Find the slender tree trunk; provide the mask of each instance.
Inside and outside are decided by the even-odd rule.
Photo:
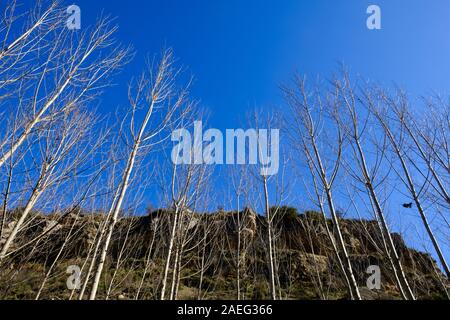
[[[177,267],[176,276],[175,286],[172,300],[178,300],[178,295],[181,278],[182,260],[182,252],[185,250],[181,250],[181,252],[179,255]]]
[[[13,168],[12,161],[11,161],[8,172],[8,177],[6,185],[6,189],[4,193],[4,197],[2,207],[1,215],[2,219],[1,218],[0,235],[0,239],[2,239],[5,226],[6,222],[6,217],[8,208],[8,204],[10,192],[11,184],[12,184]]]
[[[362,172],[365,180],[366,186],[372,199],[374,207],[380,222],[389,249],[388,253],[394,264],[393,266],[399,274],[399,286],[400,290],[403,287],[405,291],[406,298],[409,299],[415,300],[415,297],[412,291],[405,274],[398,253],[396,249],[388,226],[386,221],[377,195],[373,187],[367,167],[365,157],[361,146],[359,142],[359,138],[355,137],[355,142],[357,150],[360,160]]]
[[[78,298],[79,300],[83,300],[84,299],[84,295],[87,289],[88,284],[97,259],[98,253],[100,249],[102,243],[103,237],[106,231],[106,227],[107,227],[110,216],[111,215],[107,215],[100,229],[98,230],[94,249],[92,253],[92,257],[90,262],[88,271],[87,271],[83,285]],[[89,251],[85,264],[88,260],[90,255]]]
[[[197,300],[201,300],[202,289],[204,274],[205,270],[205,266],[206,242],[206,229],[205,231],[205,235],[204,235],[202,251],[201,264],[200,276],[198,290],[197,296]]]
[[[345,267],[341,257],[334,237],[328,225],[327,218],[326,214],[325,213],[323,205],[319,197],[318,196],[319,205],[324,221],[325,229],[328,237],[331,243],[341,271],[344,276],[345,281],[352,300],[354,299],[353,290],[355,282],[353,282],[354,278],[351,281],[348,276],[348,271]],[[334,219],[332,219],[335,230],[340,230],[339,226],[335,225]],[[341,238],[338,240],[340,241],[343,239]],[[344,252],[344,256],[348,256],[345,254]]]
[[[237,248],[237,268],[236,273],[237,297],[237,301],[241,300],[240,278],[241,260],[241,225],[240,212],[239,201],[238,199],[237,218],[238,232],[237,237],[238,235]]]
[[[275,273],[273,247],[273,241],[272,218],[270,214],[270,210],[268,190],[267,183],[267,177],[263,176],[264,195],[265,203],[266,218],[268,231],[269,258],[270,285],[271,291],[271,298],[276,301],[277,297],[276,294],[275,277]]]
[[[170,263],[172,254],[176,231],[178,222],[179,211],[179,207],[180,206],[176,205],[174,216],[174,220],[170,238],[169,243],[168,253],[167,254],[165,266],[161,292],[161,300],[165,300],[166,290],[168,275],[170,267]]]
[[[345,267],[351,286],[353,292],[351,294],[353,300],[355,294],[358,301],[362,299],[360,295],[359,289],[353,271],[350,258],[346,248],[343,236],[340,228],[335,228],[338,236],[338,242],[340,245],[340,250],[343,254],[345,258]],[[339,225],[339,219],[336,212],[330,189],[326,189],[327,198],[328,204],[334,225]]]
[[[110,281],[110,283],[108,287],[106,295],[105,300],[109,300],[111,293],[113,289],[113,285],[118,271],[120,267],[121,261],[125,251],[127,242],[129,237],[130,230],[133,225],[134,224],[130,223],[127,230],[126,236],[125,238],[116,262],[116,267]]]
[[[351,286],[349,289],[352,299],[355,299],[360,300],[362,299],[359,290],[348,253],[345,244],[343,236],[341,230],[338,216],[337,215],[334,204],[330,184],[328,180],[327,181],[325,170],[318,150],[316,144],[315,140],[313,136],[311,136],[312,146],[314,151],[315,157],[317,161],[319,170],[320,170],[321,178],[326,193],[327,201],[330,212],[331,217],[338,237],[338,242],[340,251],[344,255],[346,275]]]
[[[169,300],[174,300],[175,298],[175,288],[177,283],[177,279],[179,275],[179,266],[180,252],[181,248],[180,247],[180,243],[181,239],[178,239],[177,243],[175,247],[175,258],[173,267],[172,278],[170,296]]]
[[[0,252],[0,264],[6,256],[10,248],[20,229],[26,220],[31,211],[44,190],[43,189],[44,180],[46,177],[48,168],[45,164],[40,176],[24,209],[19,219],[14,226],[14,227],[2,248]]]
[[[97,293],[99,283],[106,259],[107,254],[110,243],[114,229],[115,225],[117,222],[118,218],[122,205],[126,192],[129,186],[130,177],[133,170],[136,158],[137,152],[141,142],[140,138],[138,138],[129,157],[128,161],[119,190],[117,200],[113,205],[111,212],[112,212],[111,222],[109,223],[106,234],[105,242],[101,253],[90,296],[90,300],[95,300]]]

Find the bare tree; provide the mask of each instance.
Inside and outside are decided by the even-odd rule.
[[[150,80],[147,80],[145,76],[141,77],[137,84],[135,96],[129,95],[130,99],[131,114],[129,127],[131,136],[131,142],[126,145],[130,148],[129,154],[123,174],[115,193],[108,214],[110,220],[105,231],[105,238],[100,237],[99,241],[103,242],[102,248],[98,262],[90,296],[91,301],[96,298],[99,283],[102,273],[111,239],[129,184],[135,166],[136,160],[140,152],[146,151],[159,141],[156,141],[167,127],[170,121],[175,121],[174,117],[180,108],[184,107],[186,96],[186,92],[184,89],[177,97],[175,89],[175,79],[179,72],[173,65],[173,55],[171,50],[166,50],[163,54],[161,60],[157,66],[150,69]],[[136,133],[135,128],[137,119],[135,117],[136,113],[139,109],[143,109],[145,115]],[[158,118],[159,122],[155,124],[152,118],[156,112],[164,114]],[[153,123],[156,127],[151,127]]]
[[[245,276],[246,256],[250,240],[255,236],[254,231],[249,224],[249,220],[253,218],[251,214],[252,213],[247,207],[249,201],[249,196],[248,194],[251,189],[249,185],[248,174],[249,174],[247,166],[239,166],[239,168],[233,167],[229,175],[232,189],[231,201],[232,207],[235,207],[236,213],[231,216],[236,229],[236,234],[237,238],[235,263],[236,269],[236,299],[241,300],[242,296],[241,279]],[[233,243],[229,243],[229,250],[233,251],[234,245]]]
[[[42,195],[51,188],[57,187],[69,179],[72,175],[76,176],[79,170],[84,170],[83,162],[91,155],[92,150],[88,144],[80,145],[89,132],[92,128],[92,118],[89,114],[77,112],[72,114],[67,114],[48,123],[44,130],[41,130],[38,141],[38,146],[32,150],[31,159],[35,159],[38,172],[20,218],[15,222],[14,226],[2,248],[0,254],[0,261],[4,260],[7,256],[11,254],[10,249],[19,232],[26,226],[28,217],[31,212]]]
[[[249,155],[249,162],[251,162],[252,154],[258,158],[258,165],[248,164],[248,168],[249,176],[252,180],[254,196],[249,201],[253,209],[261,208],[264,213],[265,233],[262,240],[263,245],[266,246],[267,261],[269,276],[270,297],[274,300],[281,298],[278,268],[277,240],[279,236],[279,231],[275,223],[277,217],[282,203],[286,198],[285,168],[284,163],[280,164],[279,153],[280,144],[279,137],[279,130],[277,126],[279,119],[277,114],[269,115],[265,115],[261,112],[255,110],[250,114],[248,122],[252,129],[247,132],[248,136],[248,148],[245,144],[242,146]]]
[[[218,239],[222,231],[220,217],[214,216],[214,217],[208,214],[203,214],[200,221],[201,225],[199,233],[201,238],[200,243],[197,247],[198,256],[198,260],[196,264],[200,276],[199,280],[197,296],[197,300],[202,300],[208,292],[208,288],[204,289],[204,281],[207,272],[210,274],[214,274],[217,269],[215,264],[216,260],[216,256],[220,248],[221,243]]]
[[[199,202],[205,196],[205,192],[209,176],[209,172],[206,165],[188,164],[179,165],[172,162],[170,189],[169,193],[170,197],[171,208],[173,212],[173,220],[170,234],[169,245],[165,262],[164,275],[162,281],[161,296],[161,300],[166,299],[169,271],[172,268],[172,279],[169,300],[175,300],[177,296],[182,266],[183,255],[186,250],[190,251],[199,246],[202,240],[198,241],[196,236],[198,231],[201,226],[200,219],[196,213],[199,208]],[[192,153],[188,155],[192,160],[195,154]]]
[[[331,232],[327,232],[333,247],[334,251],[345,279],[351,298],[360,300],[361,298],[349,255],[345,244],[336,210],[332,191],[333,185],[341,167],[341,161],[344,139],[343,134],[336,122],[333,118],[337,101],[336,92],[332,94],[324,99],[318,92],[307,93],[305,85],[305,80],[297,76],[295,79],[295,89],[284,88],[286,98],[294,115],[291,136],[296,142],[300,152],[304,154],[310,172],[313,180],[314,190],[321,212],[324,213],[322,196],[325,195],[327,206],[332,219],[337,238],[335,241]],[[335,144],[337,151],[335,155],[335,159],[326,167],[319,145],[319,141],[323,124],[331,127],[334,125],[336,132]],[[324,104],[328,97],[329,110],[327,114],[331,115],[331,120],[325,124],[321,123],[326,116],[325,111],[326,106]],[[314,110],[317,110],[318,120],[314,120]]]
[[[425,165],[425,170],[421,166],[417,164],[417,160],[413,162],[415,168],[429,183],[433,194],[437,195],[436,199],[441,199],[441,206],[448,210],[450,207],[450,197],[448,191],[448,176],[450,165],[449,157],[448,130],[450,123],[449,117],[450,111],[449,104],[444,103],[441,99],[437,99],[437,103],[432,100],[427,101],[427,106],[426,111],[428,116],[423,121],[419,121],[416,114],[413,112],[405,92],[398,92],[398,99],[395,101],[390,100],[389,105],[394,115],[401,124],[402,129],[410,140],[413,147],[412,149],[417,159],[421,159]]]
[[[390,110],[394,110],[400,119],[405,119],[406,105],[398,106],[393,99],[387,96],[384,92],[374,93],[366,89],[365,94],[366,102],[370,110],[375,116],[385,133],[391,145],[393,151],[400,163],[403,174],[398,173],[401,180],[411,195],[413,199],[429,237],[437,254],[447,276],[450,277],[450,271],[441,249],[432,230],[425,211],[420,199],[420,190],[423,190],[423,186],[418,187],[412,176],[407,154],[407,152],[404,148],[404,135],[402,122],[396,126],[389,120],[391,117],[386,109],[379,105],[384,102]],[[379,103],[378,99],[383,99]]]
[[[0,89],[8,87],[9,90],[16,83],[21,81],[26,77],[32,77],[34,70],[39,64],[29,62],[32,61],[37,62],[35,54],[47,46],[45,42],[50,33],[56,28],[61,27],[62,8],[59,8],[55,0],[43,9],[38,3],[35,7],[20,13],[20,4],[15,0],[7,2],[2,15],[2,19],[0,23],[0,33],[2,40],[0,55]]]
[[[353,175],[365,188],[370,199],[377,221],[379,222],[383,238],[386,244],[386,252],[397,280],[398,287],[404,299],[415,299],[414,295],[407,279],[398,253],[396,248],[378,195],[376,189],[380,182],[375,182],[378,175],[378,170],[381,165],[381,161],[385,152],[385,147],[382,148],[381,155],[377,156],[372,169],[369,169],[367,158],[363,148],[363,135],[366,131],[368,124],[368,116],[364,117],[358,110],[358,99],[355,94],[347,73],[344,72],[343,81],[335,80],[333,84],[341,102],[337,114],[340,125],[343,131],[349,139],[353,157],[352,159],[356,165],[359,174],[355,173]]]
[[[158,251],[157,248],[157,241],[162,241],[159,234],[162,233],[161,229],[162,223],[161,219],[165,217],[153,216],[151,222],[151,240],[147,250],[147,253],[145,257],[144,271],[141,279],[138,286],[137,291],[135,295],[135,300],[138,300],[143,289],[144,283],[148,275],[149,275],[153,260],[152,258],[155,256]],[[153,214],[150,211],[149,214]]]
[[[113,36],[117,28],[108,23],[108,18],[100,19],[95,27],[91,30],[87,29],[77,36],[65,26],[65,19],[62,8],[52,3],[29,28],[0,53],[0,74],[4,77],[3,83],[10,82],[12,77],[15,81],[15,94],[10,102],[22,108],[24,117],[20,123],[20,130],[7,134],[4,141],[0,142],[0,167],[29,139],[39,126],[59,113],[67,112],[92,99],[103,85],[102,80],[108,75],[125,63],[129,50],[121,48],[114,43]],[[11,32],[11,24],[10,21],[4,31],[5,42]],[[15,2],[13,3],[6,15],[12,14]],[[8,20],[16,20],[12,16]],[[12,91],[9,85],[7,90]],[[4,149],[6,145],[10,146]]]

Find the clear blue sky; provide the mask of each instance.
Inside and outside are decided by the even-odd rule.
[[[344,62],[354,72],[371,79],[389,84],[393,81],[414,93],[428,93],[432,90],[447,94],[450,74],[450,2],[446,0],[423,0],[409,1],[397,0],[381,1],[349,0],[343,1],[321,0],[192,0],[188,1],[172,0],[79,0],[75,2],[81,7],[84,24],[89,24],[102,10],[116,18],[120,28],[118,36],[121,41],[133,44],[138,56],[116,81],[120,84],[127,83],[130,77],[141,72],[145,55],[157,53],[164,45],[172,47],[182,63],[187,66],[196,79],[193,94],[212,112],[211,125],[218,128],[233,127],[244,109],[255,106],[278,106],[281,102],[278,85],[287,82],[295,70],[311,75],[330,76],[340,62]],[[366,28],[366,8],[371,4],[380,5],[382,12],[382,31],[371,31]],[[113,89],[105,101],[112,108],[125,97],[122,91]]]
[[[398,84],[414,95],[436,92],[448,95],[450,80],[450,0],[375,0],[371,1],[359,0],[334,1],[330,0],[130,0],[79,0],[74,2],[81,7],[83,25],[91,24],[102,11],[116,18],[119,26],[118,39],[124,43],[133,45],[137,53],[136,57],[115,80],[118,86],[109,90],[102,98],[101,109],[105,112],[113,111],[118,105],[126,103],[126,85],[132,76],[138,75],[143,70],[145,57],[150,54],[158,53],[163,46],[172,47],[180,61],[196,77],[192,96],[201,100],[201,105],[208,108],[211,114],[209,125],[218,129],[235,128],[246,111],[254,107],[283,108],[283,104],[278,86],[289,81],[295,71],[313,76],[330,77],[342,61],[352,72],[386,85]],[[382,30],[373,31],[366,29],[366,9],[371,4],[380,5],[382,13]],[[405,221],[396,220],[396,226],[401,229]],[[422,244],[418,240],[411,239],[409,243]]]

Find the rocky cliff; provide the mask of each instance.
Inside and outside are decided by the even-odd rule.
[[[209,214],[186,213],[180,221],[180,231],[175,242],[178,254],[180,270],[178,299],[236,299],[238,278],[241,295],[244,299],[269,299],[266,227],[265,219],[250,210],[239,212],[220,212]],[[13,245],[12,252],[2,264],[0,274],[0,297],[11,299],[34,298],[41,287],[41,298],[62,299],[77,296],[79,290],[67,289],[67,266],[78,266],[81,271],[81,285],[86,278],[97,238],[105,217],[103,214],[72,211],[61,214],[43,215],[35,212],[28,222],[27,227]],[[348,293],[327,230],[333,231],[333,224],[314,211],[299,214],[293,208],[281,208],[274,218],[277,286],[281,297],[288,299],[349,299]],[[100,297],[128,299],[155,299],[161,284],[162,272],[168,249],[173,212],[166,210],[157,210],[140,217],[122,217],[116,230],[108,257],[106,272],[100,288]],[[378,226],[375,221],[341,219],[340,223],[361,293],[365,299],[397,299],[401,297],[395,285],[395,276],[386,257]],[[399,234],[394,234],[394,240],[410,283],[419,298],[428,299],[446,298],[449,285],[430,255],[407,247]],[[381,288],[372,290],[367,286],[369,266],[379,267]],[[20,210],[8,214],[0,244],[4,242],[13,226]],[[170,275],[176,274],[171,268]]]

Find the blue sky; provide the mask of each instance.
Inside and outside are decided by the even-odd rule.
[[[443,0],[428,1],[424,0],[406,2],[401,0],[377,1],[348,0],[339,2],[327,0],[304,1],[246,0],[192,0],[188,1],[170,0],[130,0],[125,2],[116,0],[78,0],[84,24],[90,24],[102,11],[116,18],[120,29],[118,35],[119,40],[133,45],[137,54],[135,59],[115,81],[122,85],[142,70],[144,58],[159,51],[163,45],[172,47],[183,65],[187,66],[196,79],[192,94],[211,110],[211,125],[218,128],[233,127],[243,111],[252,107],[279,107],[282,103],[278,86],[288,81],[295,70],[313,76],[329,77],[337,68],[339,62],[344,62],[352,71],[370,79],[387,84],[394,82],[416,94],[425,94],[434,90],[445,94],[448,90],[450,70],[450,21],[448,17],[450,2]],[[380,5],[382,12],[382,30],[371,31],[366,28],[366,8],[371,4]],[[108,107],[114,108],[117,102],[123,102],[125,95],[119,90],[113,89],[106,99]]]
[[[353,73],[388,86],[395,83],[406,89],[414,96],[436,92],[448,95],[450,80],[450,2],[446,0],[416,0],[412,1],[396,0],[382,1],[348,0],[342,1],[320,0],[192,0],[188,1],[174,0],[79,0],[74,3],[81,7],[83,27],[89,25],[103,12],[116,18],[119,26],[118,39],[125,44],[132,44],[136,52],[136,57],[115,79],[117,87],[108,89],[100,104],[100,111],[107,113],[126,103],[126,86],[132,77],[137,75],[143,70],[145,57],[159,52],[162,47],[172,47],[179,60],[195,78],[192,94],[210,112],[209,125],[217,129],[236,128],[241,124],[243,115],[255,107],[278,109],[285,108],[278,86],[288,82],[295,71],[314,77],[328,78],[338,70],[339,63],[343,62]],[[372,4],[380,5],[382,16],[382,30],[368,30],[366,26],[367,7]],[[411,237],[416,237],[414,227],[409,227],[409,218],[394,220],[397,228],[412,231]],[[417,246],[422,240],[406,239]],[[399,212],[405,216],[410,212]]]

